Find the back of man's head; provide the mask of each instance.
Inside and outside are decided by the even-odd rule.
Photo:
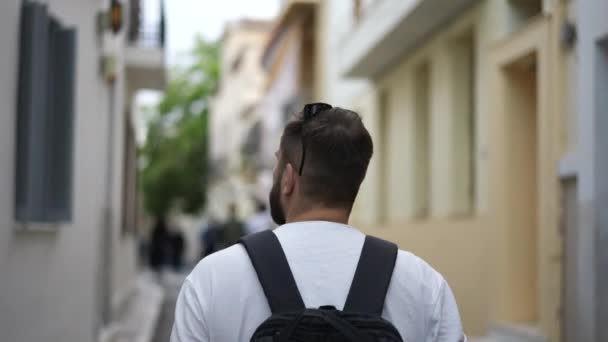
[[[280,155],[281,167],[290,162],[299,175],[301,196],[313,203],[329,207],[338,207],[345,208],[350,210],[366,173],[368,165],[373,153],[373,145],[371,137],[364,125],[360,116],[356,112],[336,107],[332,108],[328,107],[311,115],[305,112],[300,114],[286,126],[281,141]]]

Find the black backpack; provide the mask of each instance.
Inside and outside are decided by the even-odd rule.
[[[338,310],[332,306],[323,306],[317,309],[306,308],[301,297],[282,248],[275,234],[271,231],[265,231],[244,237],[240,240],[249,255],[273,314],[259,326],[251,338],[251,342],[377,342],[403,342],[400,334],[392,324],[381,317],[385,299],[395,263],[398,250],[395,244],[370,236],[366,237],[351,287],[343,311]]]

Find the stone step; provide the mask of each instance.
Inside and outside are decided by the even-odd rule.
[[[541,333],[539,328],[533,325],[517,324],[502,322],[491,323],[488,336],[490,341],[497,342],[547,342],[548,338]]]

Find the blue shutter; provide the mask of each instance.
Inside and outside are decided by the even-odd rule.
[[[76,32],[72,29],[65,29],[56,23],[52,26],[51,43],[51,48],[49,56],[49,79],[48,98],[52,99],[47,111],[48,116],[47,120],[46,167],[47,176],[46,191],[47,202],[45,208],[47,221],[54,222],[72,220],[72,198],[74,107],[75,76]]]
[[[51,222],[70,221],[72,213],[72,171],[74,78],[75,52],[76,48],[75,31],[63,28],[59,22],[49,16],[45,5],[26,1],[22,6],[17,122],[15,201],[15,217],[18,222]]]
[[[44,220],[44,199],[39,192],[43,187],[44,181],[38,172],[44,168],[42,148],[44,144],[45,119],[47,79],[48,34],[49,23],[46,7],[40,4],[26,2],[23,6],[21,22],[20,60],[19,73],[17,125],[16,182],[16,217],[18,221],[29,221]]]

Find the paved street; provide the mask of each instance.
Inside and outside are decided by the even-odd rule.
[[[167,271],[162,278],[162,284],[165,291],[165,295],[163,305],[158,322],[154,339],[154,342],[165,342],[169,341],[174,318],[175,305],[179,291],[183,282],[189,271],[178,273]]]

